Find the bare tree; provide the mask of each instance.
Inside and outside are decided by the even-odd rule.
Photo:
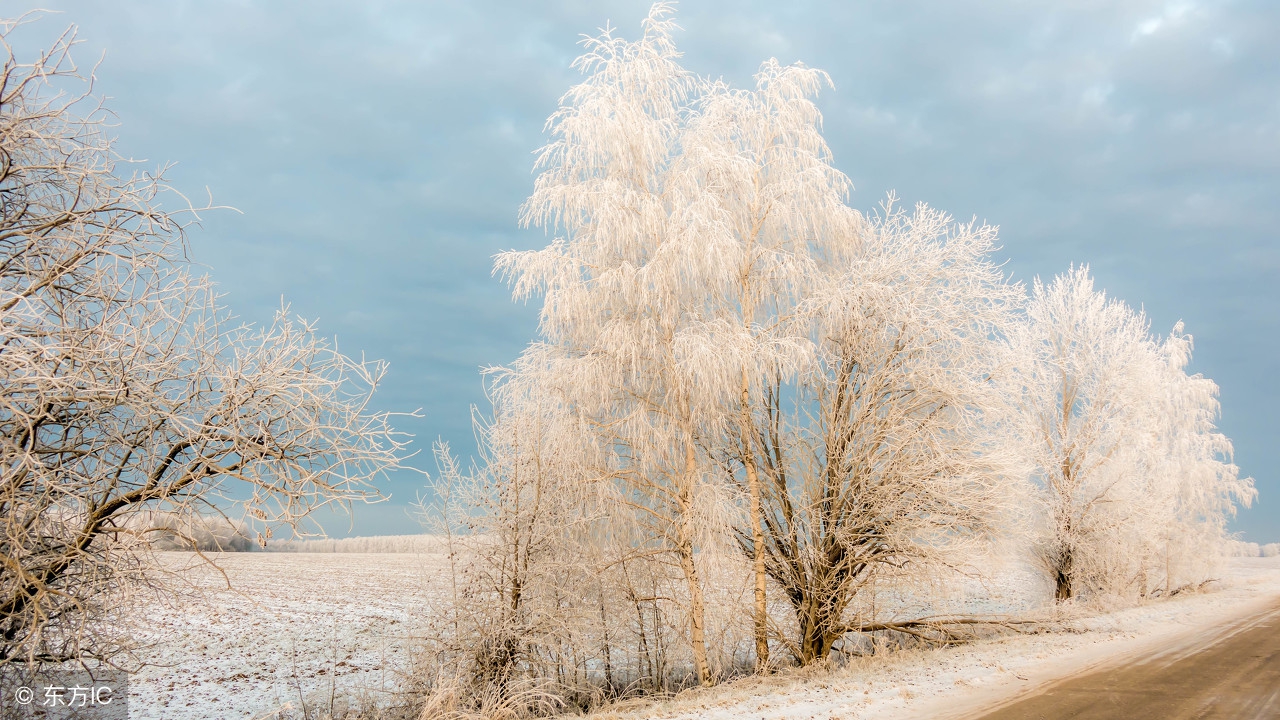
[[[279,524],[294,525],[319,505],[375,496],[370,481],[399,463],[404,445],[384,414],[367,406],[385,366],[348,359],[283,308],[266,328],[235,324],[217,302],[210,282],[189,272],[184,251],[184,229],[195,211],[156,174],[134,173],[116,159],[102,125],[106,114],[72,60],[73,29],[29,63],[16,59],[7,39],[19,22],[0,22],[5,54],[0,80],[0,489],[0,665],[111,657],[128,646],[110,631],[126,594],[157,580],[148,545],[130,516],[158,510],[182,516],[243,510],[267,536]],[[161,206],[165,196],[179,200],[176,211]]]

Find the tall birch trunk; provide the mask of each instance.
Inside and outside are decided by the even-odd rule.
[[[707,687],[712,683],[707,655],[705,637],[705,604],[699,576],[694,557],[693,494],[696,472],[696,455],[691,439],[686,445],[686,463],[684,477],[685,482],[679,493],[680,513],[679,539],[677,549],[681,566],[686,578],[690,595],[691,644],[694,658],[695,670],[700,684]]]
[[[754,599],[754,624],[757,673],[768,669],[769,656],[767,614],[766,577],[764,550],[764,536],[761,519],[762,510],[761,485],[750,438],[749,380],[745,367],[742,374],[741,401],[741,440],[743,451],[743,459],[748,482],[750,519],[753,541]]]

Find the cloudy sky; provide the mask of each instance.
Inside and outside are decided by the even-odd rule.
[[[351,352],[387,359],[393,371],[378,400],[383,409],[423,409],[423,419],[402,423],[425,450],[439,436],[466,455],[474,451],[468,408],[484,401],[478,368],[510,361],[535,332],[535,311],[511,303],[506,288],[489,276],[494,252],[545,244],[542,233],[516,229],[516,208],[532,188],[532,152],[543,142],[542,125],[576,75],[569,67],[581,37],[608,23],[635,38],[647,0],[535,2],[132,1],[42,0],[39,6],[58,11],[14,34],[16,47],[34,49],[72,23],[80,28],[82,64],[99,59],[98,90],[112,99],[121,153],[154,165],[176,161],[169,178],[182,191],[239,209],[210,214],[190,239],[195,259],[207,266],[241,319],[266,321],[283,298]],[[1194,367],[1221,385],[1222,429],[1235,440],[1237,465],[1257,480],[1261,498],[1232,525],[1253,542],[1280,541],[1280,244],[1280,5],[1269,0],[1031,2],[1027,1],[686,2],[679,6],[680,42],[688,69],[744,86],[767,57],[826,69],[836,85],[819,99],[836,164],[854,180],[854,206],[872,209],[887,192],[1000,226],[1006,267],[1016,280],[1053,276],[1073,263],[1090,263],[1100,287],[1146,312],[1162,335],[1180,318],[1197,340]],[[337,535],[415,531],[404,509],[421,488],[421,479],[404,473],[384,488],[393,499],[330,529]],[[3,16],[14,16],[35,5],[2,0]]]

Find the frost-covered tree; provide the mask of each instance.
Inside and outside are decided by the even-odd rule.
[[[369,482],[399,462],[403,445],[385,415],[367,407],[384,367],[350,360],[284,311],[266,328],[235,324],[217,302],[210,282],[191,273],[185,255],[183,224],[193,211],[162,208],[167,188],[161,176],[134,174],[116,160],[103,129],[104,112],[69,58],[75,35],[65,33],[50,50],[25,63],[15,58],[7,40],[16,22],[0,22],[4,56],[0,85],[0,555],[0,667],[112,656],[128,647],[128,639],[111,632],[131,591],[156,586],[149,546],[131,517],[162,510],[180,519],[241,508],[263,530],[296,523],[320,504],[364,498],[374,492]]]
[[[525,209],[524,222],[558,227],[567,235],[544,251],[500,256],[499,268],[515,279],[517,296],[526,296],[535,287],[546,292],[542,331],[560,349],[583,354],[573,385],[598,393],[591,402],[610,443],[628,448],[617,470],[636,494],[626,502],[642,508],[655,535],[670,542],[689,580],[692,647],[700,678],[708,677],[695,545],[695,516],[711,512],[717,493],[705,478],[726,455],[736,459],[746,483],[754,548],[762,548],[759,475],[751,445],[750,414],[760,395],[762,374],[793,370],[809,350],[807,339],[782,336],[778,318],[790,314],[814,267],[815,239],[846,230],[857,215],[842,203],[849,181],[832,167],[811,96],[826,77],[816,70],[765,63],[751,92],[694,79],[676,64],[666,4],[654,5],[642,40],[631,44],[604,35],[578,63],[589,79],[566,96],[564,107],[550,122],[555,139],[540,158],[544,171]],[[755,549],[754,621],[757,662],[768,663],[764,551]]]
[[[574,63],[588,76],[562,98],[560,110],[548,121],[552,139],[538,158],[542,171],[522,212],[522,222],[564,233],[543,250],[500,254],[496,268],[512,280],[516,297],[545,296],[539,327],[546,342],[530,351],[546,354],[575,410],[590,418],[599,445],[611,449],[600,472],[617,484],[620,500],[632,508],[648,530],[652,550],[670,553],[685,575],[691,658],[700,683],[713,678],[706,645],[706,613],[699,545],[716,516],[709,447],[722,433],[719,383],[699,376],[706,335],[706,288],[721,278],[721,259],[706,247],[690,209],[677,202],[674,171],[691,99],[702,83],[678,65],[668,6],[658,3],[645,21],[643,38],[632,43],[606,34],[587,41],[587,52]]]
[[[794,613],[795,634],[786,644],[801,665],[823,660],[847,633],[890,629],[946,637],[947,623],[927,620],[890,622],[876,616],[863,592],[878,579],[891,581],[906,571],[917,576],[971,559],[993,533],[1011,496],[1012,476],[1003,444],[995,441],[1004,405],[990,377],[1000,363],[997,339],[1020,295],[988,257],[997,233],[989,225],[953,224],[947,215],[920,205],[910,214],[894,207],[891,201],[853,236],[830,238],[818,278],[802,304],[817,351],[815,362],[791,385],[776,377],[756,418],[758,460],[767,478],[764,548],[769,575],[780,585]]]
[[[831,165],[831,155],[821,134],[821,116],[811,99],[828,79],[823,72],[801,66],[783,66],[771,59],[757,72],[755,90],[737,90],[718,82],[707,88],[680,140],[680,154],[674,165],[675,200],[697,237],[696,245],[716,260],[704,284],[705,332],[698,336],[708,345],[700,350],[700,375],[720,390],[721,413],[728,419],[725,455],[739,467],[748,500],[747,517],[750,539],[744,546],[753,562],[753,617],[757,668],[767,668],[769,659],[765,537],[762,521],[761,480],[752,417],[762,400],[766,378],[790,377],[814,357],[811,339],[794,334],[797,306],[816,277],[825,239],[853,234],[861,217],[844,203],[851,183]]]
[[[1219,413],[1218,388],[1213,381],[1198,374],[1188,375],[1187,370],[1194,344],[1180,321],[1161,345],[1154,382],[1158,388],[1149,395],[1153,466],[1152,471],[1153,497],[1149,507],[1160,509],[1160,515],[1148,528],[1161,530],[1150,534],[1154,548],[1139,576],[1145,580],[1137,589],[1144,596],[1158,588],[1148,585],[1163,576],[1163,592],[1168,595],[1181,587],[1200,583],[1216,570],[1226,535],[1226,520],[1235,513],[1237,504],[1248,506],[1257,495],[1251,478],[1241,478],[1237,467],[1232,462],[1232,442],[1215,428]]]
[[[653,522],[637,516],[635,488],[612,481],[608,448],[598,445],[592,416],[573,412],[545,355],[531,350],[510,367],[490,370],[492,417],[480,423],[481,462],[465,473],[442,451],[433,489],[438,505],[429,517],[443,521],[455,566],[453,593],[431,616],[438,618],[426,656],[432,712],[462,709],[535,713],[568,706],[587,709],[605,699],[634,693],[672,691],[688,685],[687,646],[687,577],[667,546],[652,540]]]
[[[890,562],[923,561],[946,533],[926,534],[930,512],[955,535],[980,534],[988,509],[966,503],[989,500],[982,489],[998,482],[987,453],[972,458],[986,396],[975,368],[991,369],[984,354],[1012,295],[985,257],[994,233],[987,227],[949,229],[942,215],[923,209],[909,218],[894,210],[874,224],[844,204],[850,182],[832,166],[812,97],[827,78],[820,71],[765,62],[751,91],[700,80],[680,68],[670,36],[669,6],[660,3],[651,10],[642,40],[630,43],[606,35],[587,41],[588,52],[575,64],[587,74],[548,123],[553,140],[542,150],[535,190],[523,209],[522,221],[559,234],[544,250],[501,254],[495,268],[511,282],[517,299],[542,294],[541,339],[520,360],[563,393],[563,404],[585,419],[592,467],[584,473],[611,487],[610,502],[635,518],[634,557],[671,558],[684,575],[692,665],[700,682],[710,682],[714,669],[707,643],[707,573],[725,577],[717,562],[726,528],[733,526],[752,564],[752,619],[756,667],[766,668],[775,623],[768,615],[769,576],[790,594],[816,547],[846,542],[848,513],[878,513],[854,499],[841,518],[819,518],[819,485],[837,493],[851,482],[881,483],[884,497],[929,486],[935,498],[954,491],[950,517],[928,495],[891,521],[901,542],[850,572],[855,580],[820,589],[806,585],[795,609],[815,625],[804,633],[821,639],[793,652],[805,662],[823,658],[845,625],[842,611],[861,584]],[[834,455],[793,475],[808,455],[792,444],[816,440],[825,421],[831,434],[872,432],[867,423],[887,412],[902,439],[902,458],[925,442],[936,443],[896,470],[876,464],[872,481]],[[793,408],[813,415],[775,437],[765,426],[800,395]],[[852,443],[847,453],[867,453],[877,464],[896,441],[867,437]],[[836,611],[811,614],[813,592],[839,598]],[[783,511],[777,503],[802,503],[804,516],[768,528]],[[815,536],[794,547],[779,540],[811,522]],[[877,372],[876,400],[861,394],[864,375]],[[732,493],[741,490],[745,514]]]
[[[1143,509],[1141,476],[1148,445],[1140,421],[1146,413],[1141,411],[1158,358],[1156,345],[1149,338],[1145,319],[1122,303],[1095,291],[1086,267],[1078,267],[1046,284],[1035,281],[1025,323],[1011,335],[1023,414],[1022,431],[1030,465],[1035,468],[1044,523],[1037,551],[1054,583],[1056,599],[1066,600],[1107,574],[1107,561],[1123,556],[1127,548],[1114,546],[1117,532],[1136,527],[1137,515]]]
[[[1213,428],[1217,411],[1216,388],[1211,381],[1184,373],[1190,354],[1190,341],[1179,328],[1162,344],[1151,336],[1144,315],[1094,289],[1087,267],[1078,267],[1046,284],[1035,283],[1024,323],[1010,337],[1022,418],[1020,440],[1034,474],[1042,521],[1037,550],[1054,583],[1056,599],[1065,600],[1084,592],[1121,593],[1150,591],[1158,574],[1168,589],[1175,550],[1185,538],[1196,549],[1183,559],[1217,554],[1225,520],[1237,502],[1249,502],[1254,494],[1251,481],[1239,479],[1236,468],[1229,463],[1230,443]]]
[[[556,689],[546,687],[564,662],[565,639],[581,619],[576,607],[566,608],[559,598],[563,589],[588,586],[581,550],[590,546],[580,541],[592,512],[581,476],[580,418],[564,411],[554,387],[531,367],[522,372],[498,368],[490,373],[493,417],[477,424],[481,452],[480,463],[465,473],[443,443],[436,447],[438,471],[431,486],[437,507],[427,516],[438,525],[456,569],[443,605],[429,613],[437,625],[427,651],[432,674],[425,680],[437,704],[446,703],[492,713],[501,708],[544,711],[561,706],[563,691],[575,684],[561,682]]]

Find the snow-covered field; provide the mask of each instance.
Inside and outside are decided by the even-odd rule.
[[[201,593],[177,606],[153,604],[140,617],[140,635],[151,645],[143,657],[157,664],[131,676],[130,715],[134,719],[197,720],[231,720],[258,717],[286,703],[328,706],[331,689],[338,698],[352,691],[395,687],[410,657],[408,650],[427,610],[433,580],[441,578],[442,556],[437,554],[354,554],[228,553],[212,555],[232,586],[215,570],[201,566],[193,575]],[[174,565],[193,561],[186,553],[165,553],[165,561]]]
[[[181,720],[255,718],[287,703],[327,704],[330,696],[395,686],[408,664],[412,642],[442,585],[443,556],[436,554],[333,554],[245,553],[217,557],[234,589],[228,590],[221,575],[205,568],[197,574],[204,595],[177,608],[154,604],[142,616],[143,636],[153,644],[148,659],[165,666],[150,667],[131,678],[131,717]],[[683,693],[675,699],[612,709],[602,716],[689,718],[845,718],[958,717],[974,708],[1119,655],[1184,642],[1198,631],[1246,613],[1280,596],[1280,558],[1233,558],[1223,583],[1211,590],[1077,621],[1087,633],[1009,637],[946,650],[910,651],[853,661],[834,672],[792,672]],[[970,611],[1003,612],[1028,609],[1027,591],[1043,592],[1025,570],[1013,566],[986,583],[971,583],[953,600]],[[173,553],[169,562],[187,562],[189,557]]]

